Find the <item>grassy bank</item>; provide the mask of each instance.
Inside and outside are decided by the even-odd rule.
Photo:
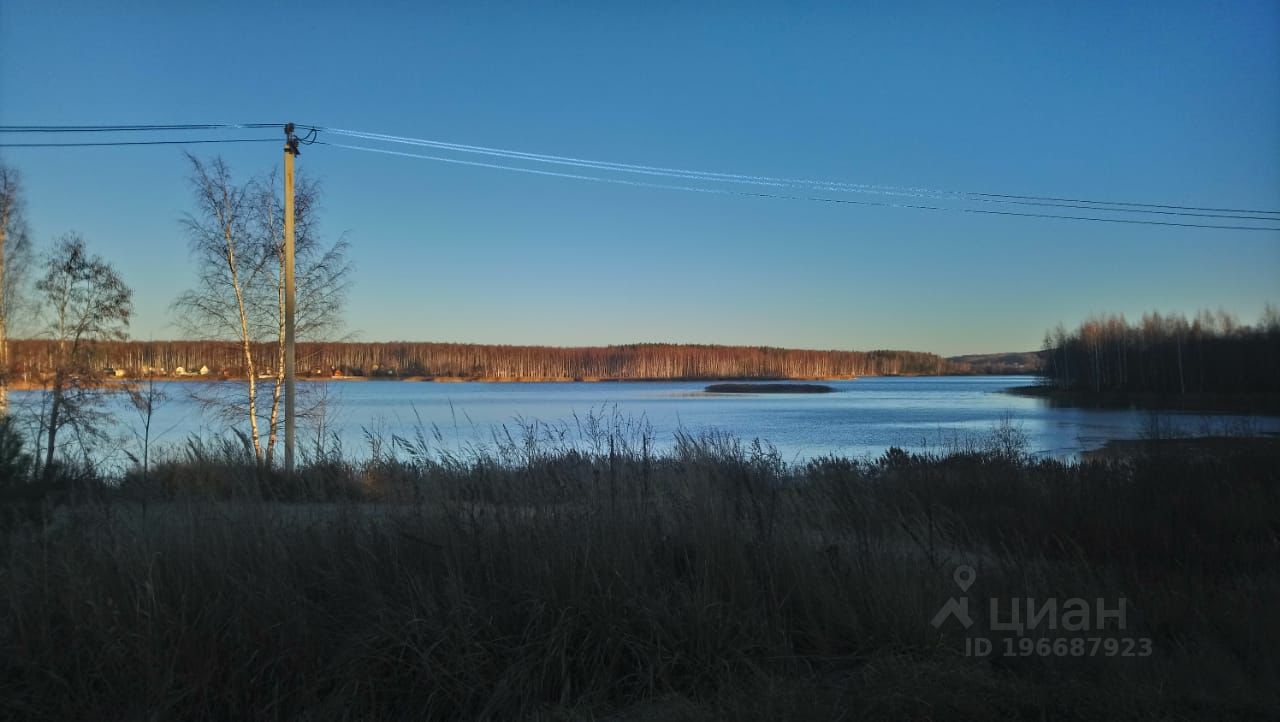
[[[1025,458],[1016,429],[998,429],[987,444],[932,458],[892,451],[875,460],[828,458],[793,467],[760,445],[718,436],[684,437],[671,453],[651,454],[647,435],[616,426],[591,428],[579,438],[538,426],[486,448],[439,452],[426,439],[373,440],[371,460],[352,465],[334,451],[315,455],[294,479],[261,470],[238,444],[196,444],[153,469],[104,486],[87,476],[47,490],[43,501],[8,501],[0,551],[0,708],[6,717],[55,719],[910,719],[1273,718],[1280,713],[1280,624],[1273,613],[1280,596],[1280,469],[1274,448],[1242,447],[1209,455],[1140,454],[1127,460],[1067,464]],[[967,637],[1007,638],[977,611],[1014,598],[1127,600],[1127,626],[1092,635],[1151,639],[1151,656],[965,656]],[[972,565],[974,628],[929,622],[958,590],[952,574],[958,564]],[[1034,641],[1069,634],[1042,628],[1026,632]]]
[[[1138,409],[1158,411],[1184,411],[1214,413],[1280,414],[1280,394],[1268,393],[1171,393],[1104,391],[1097,392],[1085,390],[1063,389],[1045,385],[1029,385],[1006,389],[1004,393],[1044,399],[1052,406],[1059,407],[1115,409]]]

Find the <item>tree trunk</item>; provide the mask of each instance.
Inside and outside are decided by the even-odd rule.
[[[252,347],[246,307],[240,283],[233,240],[230,225],[224,225],[224,234],[227,247],[227,258],[233,286],[237,302],[241,331],[242,347],[245,360],[248,389],[248,410],[253,448],[258,461],[263,461],[263,454],[260,441],[256,413],[256,372],[253,360]]]
[[[59,370],[55,375],[51,396],[51,403],[46,437],[47,441],[46,456],[43,476],[46,482],[52,480],[54,459],[61,406],[62,387],[63,381],[62,374]]]
[[[1177,343],[1177,356],[1179,380],[1180,390],[1180,394],[1185,395],[1185,382],[1183,368],[1182,339],[1179,336]]]
[[[286,355],[285,332],[285,291],[283,281],[283,267],[277,285],[278,307],[277,361],[269,424],[269,440],[267,446],[268,465],[273,457],[279,430],[279,406],[285,378],[285,359]]]

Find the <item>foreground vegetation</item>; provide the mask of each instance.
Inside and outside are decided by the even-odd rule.
[[[681,437],[671,452],[654,453],[648,431],[615,419],[591,419],[582,428],[528,426],[483,448],[442,450],[427,432],[413,439],[371,439],[367,460],[351,462],[337,449],[319,449],[292,479],[261,467],[248,443],[194,443],[149,470],[106,481],[65,468],[59,485],[40,488],[14,481],[22,462],[12,448],[0,559],[0,707],[6,717],[58,719],[678,719],[1273,718],[1280,713],[1280,620],[1280,466],[1274,446],[1225,447],[1212,455],[1178,453],[1158,444],[1129,458],[1073,464],[1027,458],[1016,427],[927,457],[891,450],[878,459],[827,458],[789,466],[767,447],[721,436]],[[969,595],[975,612],[1011,598],[1128,600],[1127,627],[1107,634],[1152,639],[1149,656],[965,657],[965,636],[1000,636],[981,618],[972,630],[929,621],[959,591],[951,578],[958,563],[977,569]]]

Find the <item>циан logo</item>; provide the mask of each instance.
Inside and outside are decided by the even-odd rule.
[[[931,624],[938,629],[950,617],[955,616],[966,630],[972,626],[973,621],[969,613],[969,599],[966,595],[958,599],[952,596],[932,619]],[[960,565],[954,570],[953,579],[964,595],[976,579],[976,571],[969,565]]]
[[[937,630],[954,617],[966,632],[964,650],[965,656],[1094,656],[1143,657],[1152,655],[1154,647],[1151,637],[1125,636],[1128,625],[1128,600],[1123,596],[1114,599],[1073,597],[1069,598],[993,597],[989,599],[989,614],[980,618],[984,625],[975,630],[967,593],[976,579],[974,567],[960,564],[953,572],[953,579],[962,596],[949,598],[933,617],[930,624]]]

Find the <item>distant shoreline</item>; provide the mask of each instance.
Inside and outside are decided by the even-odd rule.
[[[850,381],[873,376],[809,377],[784,378],[776,377],[710,377],[640,378],[584,377],[574,378],[552,377],[468,377],[434,376],[300,376],[296,378],[300,382],[360,382],[471,383],[642,383],[687,382],[772,383]],[[191,383],[246,382],[243,377],[185,375],[180,376],[130,377],[109,377],[104,379],[102,385],[142,384],[149,381]],[[41,390],[43,385],[36,382],[17,380],[10,380],[9,390],[20,391]],[[890,374],[879,377],[912,376],[925,377],[929,375]],[[275,378],[257,378],[258,383],[271,383]]]
[[[804,377],[777,377],[707,376],[644,378],[599,377],[511,377],[405,376],[332,376],[298,375],[298,382],[398,382],[437,383],[661,383],[665,382],[740,383],[788,383],[853,381],[862,378],[924,378],[1018,376],[1023,374],[990,374],[970,373],[904,374],[865,374],[860,376]],[[245,382],[245,377],[213,375],[173,375],[106,377],[101,385],[122,384],[141,384],[149,381],[191,383]],[[12,378],[7,387],[14,391],[32,391],[44,388],[42,383]],[[258,383],[271,383],[274,378],[257,378]]]

